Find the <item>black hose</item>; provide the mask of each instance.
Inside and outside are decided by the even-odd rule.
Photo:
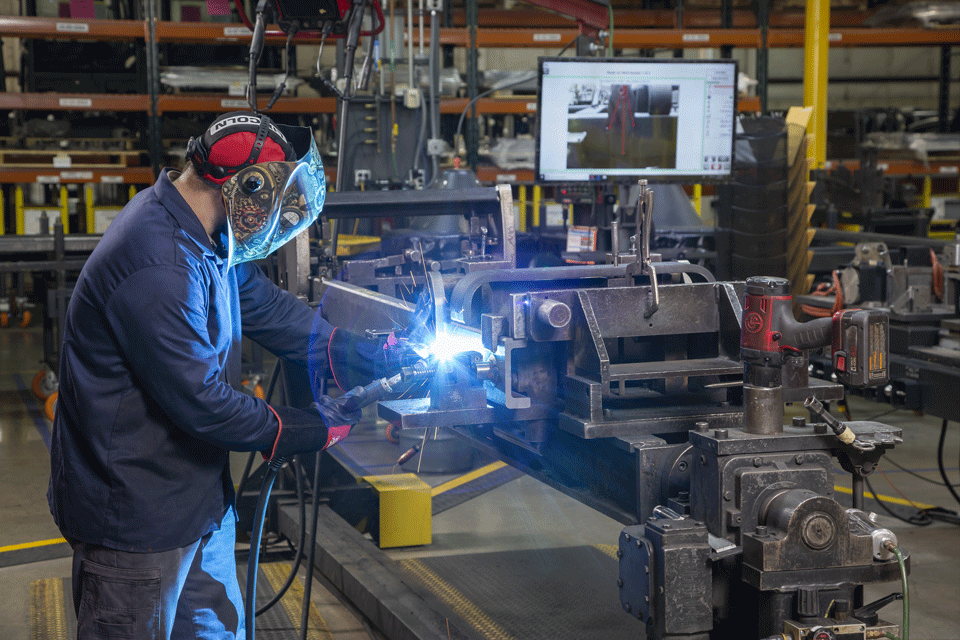
[[[953,487],[947,475],[944,463],[944,450],[945,440],[948,424],[948,420],[944,419],[942,423],[941,432],[938,445],[938,465],[941,476],[947,488],[956,501],[960,504],[960,496]]]
[[[887,514],[903,522],[916,526],[928,526],[934,522],[927,514],[922,511],[918,511],[918,513],[908,518],[899,515],[890,509],[879,497],[879,496],[873,488],[868,478],[864,476],[864,480],[874,499]]]
[[[249,481],[253,463],[258,452],[252,451],[249,455],[235,495],[240,496],[245,490],[246,486]],[[265,397],[265,401],[269,403],[271,399],[278,381],[280,370],[280,360],[277,359],[274,364]]]
[[[322,451],[317,451],[315,455],[315,464],[313,480],[312,515],[311,528],[309,538],[308,561],[304,583],[304,594],[302,603],[300,636],[301,640],[306,640],[311,602],[312,583],[313,579],[319,510],[320,486],[320,474]],[[301,541],[301,546],[306,542]]]
[[[306,524],[305,502],[302,473],[299,455],[296,455],[291,466],[295,472],[298,503],[300,510],[300,530],[294,563],[284,584],[269,602],[256,611],[256,616],[260,616],[280,601],[294,581],[304,556],[304,540]]]
[[[269,464],[261,488],[253,523],[248,561],[247,589],[245,615],[246,637],[250,640],[255,640],[256,585],[260,551],[260,542],[270,493],[283,460],[278,460]]]

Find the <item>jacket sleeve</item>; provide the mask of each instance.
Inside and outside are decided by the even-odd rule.
[[[219,349],[212,343],[208,330],[209,283],[204,282],[201,275],[185,267],[160,265],[143,269],[129,276],[112,295],[105,306],[104,314],[136,385],[158,405],[176,426],[195,437],[230,450],[245,451],[270,449],[275,441],[279,426],[273,413],[265,402],[235,390],[226,381]]]
[[[236,271],[239,294],[243,335],[255,341],[275,355],[297,363],[307,369],[311,350],[319,350],[316,356],[319,362],[326,362],[328,358],[326,350],[333,328],[304,302],[276,285],[253,263],[240,263]]]
[[[368,340],[361,335],[342,328],[334,328],[323,318],[319,308],[314,312],[308,305],[277,286],[253,263],[243,263],[237,267],[237,275],[244,335],[253,339],[278,356],[294,361],[309,369],[308,361],[312,358],[317,369],[328,376],[344,391],[371,382],[377,371],[378,356],[382,359],[382,345],[374,340]]]

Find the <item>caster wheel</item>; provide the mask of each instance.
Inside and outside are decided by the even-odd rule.
[[[24,311],[19,324],[19,328],[26,328],[29,326],[32,319],[32,315],[30,311]]]
[[[9,313],[5,312],[0,313],[0,327],[5,328],[9,327],[9,322],[10,318]]]
[[[58,396],[58,391],[54,391],[52,395],[49,396],[45,402],[44,409],[46,417],[52,422],[54,421],[56,411],[56,407]]]
[[[58,386],[56,376],[51,370],[44,370],[37,373],[32,382],[32,391],[40,400],[45,401],[57,390]]]

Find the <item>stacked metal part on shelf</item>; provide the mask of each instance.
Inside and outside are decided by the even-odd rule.
[[[735,144],[733,181],[717,187],[719,201],[717,242],[718,254],[725,257],[718,264],[718,276],[723,279],[742,279],[757,275],[768,275],[787,278],[793,282],[793,294],[803,294],[809,290],[810,281],[806,276],[811,257],[808,250],[814,234],[807,228],[814,209],[808,202],[815,183],[808,181],[807,132],[810,116],[810,108],[791,108],[785,118],[770,116],[740,118]]]

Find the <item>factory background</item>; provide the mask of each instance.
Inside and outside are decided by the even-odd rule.
[[[910,638],[924,640],[960,639],[960,400],[960,2],[838,1],[419,0],[366,2],[355,52],[341,36],[319,41],[322,21],[306,19],[287,44],[290,12],[350,2],[276,3],[256,74],[257,106],[279,122],[311,126],[327,172],[327,219],[260,265],[275,282],[352,330],[388,331],[403,324],[423,288],[431,292],[475,360],[456,359],[468,373],[430,370],[417,405],[385,402],[368,409],[343,445],[285,466],[273,494],[261,554],[258,606],[277,600],[257,621],[257,635],[272,638],[311,638],[649,638],[830,638],[907,637],[898,562],[882,542],[863,558],[871,535],[909,553]],[[0,477],[0,591],[8,596],[0,618],[0,638],[74,638],[69,549],[48,512],[46,494],[63,316],[80,267],[121,208],[165,167],[181,167],[187,143],[221,113],[249,109],[251,25],[257,2],[0,0],[5,119],[0,122]],[[732,159],[715,155],[695,171],[673,164],[697,132],[654,117],[687,122],[687,79],[575,86],[569,107],[597,120],[566,132],[569,151],[602,132],[610,155],[588,179],[547,175],[543,58],[641,60],[671,65],[737,62],[728,122]],[[841,310],[877,310],[889,324],[889,361],[882,384],[859,384],[825,343],[787,351],[773,385],[740,334],[753,294],[741,284],[755,275],[786,279],[775,295],[793,296],[791,321],[815,322]],[[295,406],[311,399],[304,375],[245,340],[243,393]],[[254,510],[265,468],[232,454],[239,509],[238,575],[245,585]],[[844,450],[803,402],[809,394],[883,452],[882,459]],[[823,508],[840,526],[826,550],[818,547],[796,513]],[[618,171],[615,155],[667,133],[637,157],[661,167]],[[314,545],[307,524],[315,494],[321,505]],[[695,467],[728,464],[715,478]],[[779,483],[784,494],[767,494],[757,487]],[[555,281],[529,274],[557,268]]]

